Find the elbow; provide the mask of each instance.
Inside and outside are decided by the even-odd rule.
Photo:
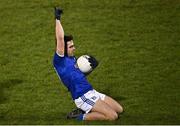
[[[61,42],[62,41],[63,43],[64,39],[64,36],[56,36],[57,42]]]

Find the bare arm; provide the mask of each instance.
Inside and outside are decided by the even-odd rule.
[[[56,26],[55,28],[56,36],[57,43],[56,47],[56,51],[59,55],[64,56],[64,31],[62,26],[60,20],[57,20],[56,18]]]
[[[56,51],[60,56],[64,56],[64,44],[65,46],[64,39],[64,32],[63,28],[61,24],[61,21],[60,21],[62,13],[63,13],[62,9],[58,8],[54,8],[55,10],[55,27],[56,41]]]

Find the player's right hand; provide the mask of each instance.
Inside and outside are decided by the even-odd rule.
[[[60,20],[61,18],[61,16],[63,12],[64,11],[60,8],[55,7],[54,9],[55,11],[55,19]]]

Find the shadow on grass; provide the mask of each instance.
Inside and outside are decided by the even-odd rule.
[[[6,102],[8,98],[9,97],[5,96],[4,92],[6,91],[4,90],[8,90],[12,87],[22,83],[24,81],[20,79],[10,79],[8,80],[4,80],[0,81],[0,104],[5,102],[5,100]]]
[[[113,96],[113,100],[114,99],[117,101],[122,101],[128,99],[126,97],[122,96]]]
[[[66,117],[66,113],[62,112],[63,113],[54,113],[42,115],[41,114],[39,115],[31,113],[27,113],[26,115],[17,115],[19,114],[13,115],[1,115],[0,118],[0,126],[1,124],[12,125],[37,125],[42,124],[40,125],[45,125],[49,124],[47,125],[59,124],[63,124],[68,123],[65,121],[74,121],[72,120],[67,120]]]

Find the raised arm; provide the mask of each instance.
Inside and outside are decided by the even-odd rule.
[[[61,24],[60,17],[61,19],[62,10],[61,9],[55,8],[55,27],[56,41],[56,51],[60,56],[64,56],[64,43],[65,45],[64,40],[64,32],[63,28]]]

